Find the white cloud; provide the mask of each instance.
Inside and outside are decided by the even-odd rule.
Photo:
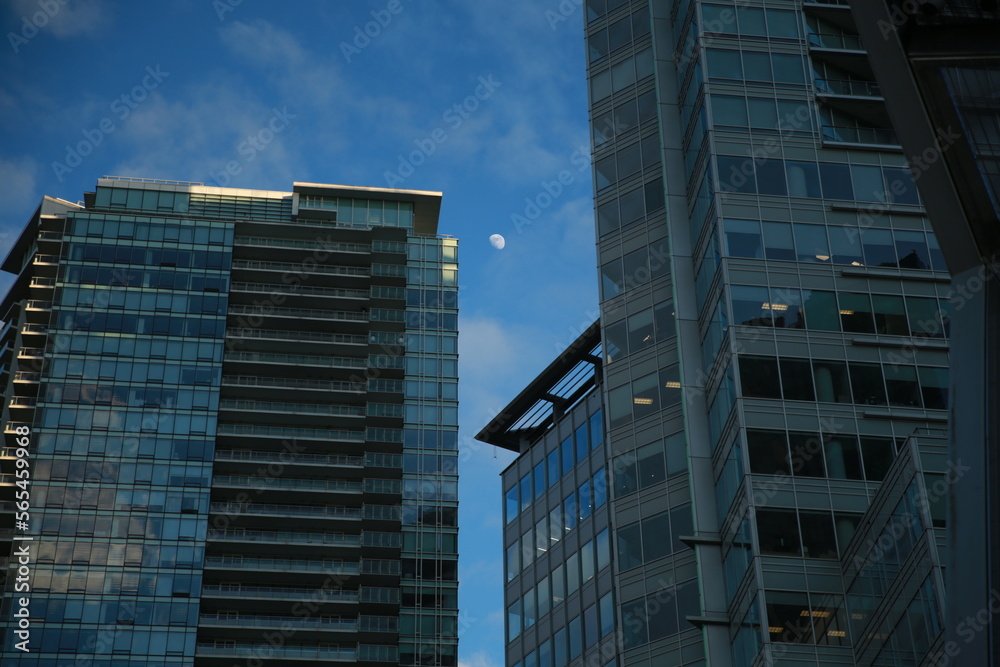
[[[43,4],[36,0],[13,0],[11,7],[14,12],[38,28],[40,33],[47,33],[57,38],[66,38],[80,35],[93,36],[100,34],[111,22],[104,3],[97,0],[89,0],[55,1]]]
[[[483,651],[479,651],[467,657],[458,660],[458,667],[500,667],[501,663],[498,658],[492,656]]]
[[[20,210],[26,219],[13,221],[15,226],[22,226],[30,214],[29,208],[33,208],[41,200],[41,194],[36,191],[36,180],[38,165],[33,159],[24,157],[9,159],[0,158],[0,200],[5,210]]]

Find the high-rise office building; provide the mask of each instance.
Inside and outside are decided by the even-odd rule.
[[[953,514],[963,518],[950,526],[950,542],[964,546],[952,552],[948,570],[947,642],[952,654],[960,648],[963,662],[988,667],[1000,664],[1000,625],[991,622],[985,632],[977,619],[982,613],[1000,611],[1000,527],[994,517],[1000,505],[1000,427],[997,405],[1000,369],[995,360],[1000,352],[1000,291],[997,282],[1000,254],[1000,84],[1000,47],[997,42],[1000,16],[996,2],[988,0],[955,0],[915,3],[854,1],[850,4],[903,150],[919,176],[917,183],[953,279],[956,302],[952,358],[953,417],[949,456],[970,468],[963,484],[952,487]]]
[[[942,431],[947,425],[949,276],[845,2],[588,0],[585,6],[601,314],[599,331],[557,360],[478,436],[520,454],[504,473],[507,630],[506,667],[561,667],[565,665],[729,666],[913,665],[942,650],[944,528],[948,490],[966,471],[945,465]],[[578,372],[570,362],[595,367],[593,389],[585,395],[560,390]],[[603,405],[603,436],[580,428]]]
[[[457,240],[437,234],[441,193],[300,183],[287,192],[208,187],[191,183],[113,177],[101,179],[79,204],[46,196],[1,266],[16,278],[2,305],[3,468],[4,529],[3,664],[48,666],[293,664],[456,665],[457,640]]]

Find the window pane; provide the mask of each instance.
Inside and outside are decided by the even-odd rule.
[[[676,552],[687,547],[680,539],[681,537],[690,536],[694,533],[693,518],[690,504],[683,504],[670,510],[671,532],[671,537],[672,551]]]
[[[626,290],[630,289],[635,286],[643,284],[649,281],[650,277],[648,266],[648,249],[645,247],[627,254],[623,257],[624,285]]]
[[[899,296],[872,295],[876,333],[883,334],[907,336],[909,332],[904,306],[903,298]]]
[[[576,455],[576,462],[579,462],[586,458],[589,449],[587,424],[585,423],[576,429],[574,436]]]
[[[890,200],[894,203],[902,204],[919,205],[919,199],[918,190],[909,171],[905,169],[885,167],[883,167],[883,171],[887,189],[890,194]]]
[[[883,375],[879,364],[873,364],[850,362],[851,381],[855,403],[871,405],[885,405],[887,401],[883,381]]]
[[[860,443],[866,478],[871,481],[882,481],[894,459],[894,447],[891,439],[887,438],[869,437],[861,436]]]
[[[798,432],[788,432],[791,465],[793,475],[807,477],[825,477],[824,458],[821,439],[818,434]]]
[[[797,55],[775,53],[771,55],[774,72],[774,82],[783,83],[801,84],[805,82],[802,57]]]
[[[841,331],[840,318],[835,291],[803,290],[804,309],[806,316],[806,324],[808,328],[827,331]]]
[[[774,323],[775,327],[792,328],[805,328],[805,320],[801,294],[799,288],[771,287],[770,292],[770,308],[773,314]]]
[[[745,397],[768,398],[780,399],[781,395],[777,362],[775,358],[743,356],[739,360],[742,393]]]
[[[623,571],[642,564],[642,546],[639,522],[620,528],[617,533],[618,543],[618,554],[620,562],[619,565]]]
[[[565,587],[564,566],[561,564],[553,570],[551,582],[552,588],[552,607],[554,607],[565,600]]]
[[[895,406],[918,407],[922,405],[920,388],[917,378],[917,371],[915,367],[895,364],[889,364],[884,367],[886,386],[889,404]]]
[[[560,448],[562,463],[562,473],[565,474],[574,468],[575,461],[575,455],[573,447],[573,440],[571,435],[562,441]]]
[[[752,430],[748,429],[746,434],[751,473],[760,474],[790,474],[789,463],[789,457],[785,432],[781,431],[761,430]]]
[[[803,549],[803,556],[809,558],[838,559],[837,547],[832,515],[827,512],[816,512],[803,511],[799,512]]]
[[[518,486],[516,485],[505,493],[505,509],[506,523],[510,523],[517,517],[519,510]]]
[[[748,127],[748,122],[746,100],[743,96],[712,95],[712,110],[714,121],[717,125],[722,125],[742,127]]]
[[[810,361],[805,359],[780,358],[779,362],[783,396],[785,400],[793,400],[814,401],[813,382],[810,367]]]
[[[592,514],[593,507],[591,497],[590,483],[588,479],[578,488],[579,508],[579,516],[581,520]]]
[[[766,259],[795,261],[796,257],[792,237],[791,225],[787,223],[766,222],[762,223]]]
[[[559,456],[559,449],[557,448],[547,455],[547,483],[550,488],[559,481],[561,474]]]
[[[774,642],[813,643],[813,632],[809,621],[802,618],[810,618],[807,593],[767,591],[766,596],[767,625],[770,629],[770,640]]]
[[[812,162],[788,161],[784,162],[786,173],[789,196],[800,197],[818,198],[822,196],[819,174],[817,165]]]
[[[612,593],[610,592],[600,598],[599,603],[601,637],[605,636],[614,631],[615,621],[615,614],[613,602]]]
[[[771,66],[771,59],[768,53],[764,52],[743,51],[743,59],[744,77],[746,81],[768,82],[772,81]]]
[[[897,265],[901,268],[924,269],[931,269],[931,262],[925,237],[923,232],[907,231],[894,231],[895,246],[899,260]]]
[[[829,226],[828,231],[830,240],[832,256],[832,262],[838,264],[848,264],[860,266],[865,262],[862,251],[860,232],[857,228],[851,227]]]
[[[597,557],[597,570],[599,571],[610,564],[610,552],[609,535],[608,529],[604,530],[595,537]]]
[[[603,414],[600,409],[588,418],[590,437],[591,446],[594,450],[604,442],[603,425]]]
[[[567,597],[573,595],[578,589],[580,585],[580,557],[578,551],[567,557],[566,566],[567,588]]]
[[[507,581],[510,581],[517,576],[520,571],[520,545],[516,542],[507,548],[505,557],[506,563],[506,577]]]
[[[662,483],[666,479],[663,443],[659,441],[636,449],[638,468],[639,489],[645,488]]]
[[[763,258],[760,223],[756,221],[744,220],[731,220],[725,220],[725,231],[727,251],[727,256],[738,257],[744,257],[758,259]]]
[[[607,501],[607,485],[604,467],[592,476],[593,492],[593,505],[595,509],[601,507]]]
[[[545,491],[547,480],[545,473],[545,461],[543,460],[536,465],[533,471],[534,497],[536,500]]]
[[[795,510],[767,510],[758,508],[756,511],[758,536],[761,555],[792,556],[801,556],[799,530]]]
[[[653,312],[650,308],[628,317],[628,335],[629,349],[631,354],[650,345],[654,342]]]
[[[876,166],[864,165],[851,165],[852,180],[856,199],[860,201],[875,202],[884,202],[884,187],[882,177],[881,168]]]
[[[783,161],[779,159],[772,159],[757,164],[756,169],[758,192],[763,195],[787,196],[787,191],[785,180],[785,173]]]
[[[660,409],[657,374],[653,373],[637,379],[633,381],[632,387],[634,416],[636,420],[640,419],[646,416],[653,414]]]
[[[891,232],[887,229],[865,229],[860,232],[865,258],[865,264],[869,266],[897,267],[897,261]]]
[[[664,368],[659,371],[659,378],[661,402],[661,406],[664,408],[680,404],[681,400],[681,389],[679,364],[673,364]]]
[[[819,168],[824,197],[828,199],[839,199],[850,200],[854,199],[850,168],[848,165],[836,163],[820,163]]]
[[[948,370],[943,368],[921,367],[918,370],[922,394],[925,408],[930,409],[948,409]]]
[[[778,121],[775,102],[773,98],[749,98],[748,101],[750,127],[762,129],[769,129],[774,130],[778,128]],[[758,170],[758,180],[760,180],[760,173]]]
[[[594,545],[591,541],[583,545],[580,550],[581,558],[581,563],[582,579],[584,583],[592,579],[596,575]]]
[[[716,157],[719,177],[719,189],[723,192],[756,193],[756,180],[754,174],[753,160],[747,157],[721,156]]]
[[[875,333],[875,327],[870,298],[869,294],[845,293],[839,293],[839,304],[842,327],[845,332],[866,333]]]
[[[671,552],[669,517],[667,512],[662,513],[642,520],[643,561],[647,563],[666,556]]]
[[[667,467],[667,475],[670,477],[687,471],[687,450],[684,432],[678,432],[667,437],[664,441],[664,447],[666,455]]]
[[[799,224],[795,223],[793,227],[796,249],[796,256],[799,261],[806,262],[828,262],[830,258],[830,250],[828,245],[825,227],[820,225]]]
[[[609,363],[628,355],[628,338],[627,321],[623,319],[617,322],[607,325],[604,332],[604,346],[607,362]]]
[[[716,49],[707,49],[709,78],[718,78],[741,79],[743,75],[739,51]]]
[[[910,327],[915,337],[940,337],[942,333],[942,327],[939,317],[937,300],[932,298],[914,297],[906,296],[905,303]]]
[[[860,452],[856,436],[848,435],[827,435],[823,444],[827,468],[828,478],[863,480]]]
[[[638,486],[636,454],[632,452],[616,457],[613,461],[612,469],[614,477],[615,498],[620,498],[639,489]]]
[[[731,290],[731,304],[734,324],[749,326],[762,326],[769,327],[773,326],[773,313],[769,299],[767,287],[732,285]]]
[[[816,400],[822,402],[853,403],[851,387],[845,362],[839,361],[818,361],[813,361],[813,374],[816,392]]]

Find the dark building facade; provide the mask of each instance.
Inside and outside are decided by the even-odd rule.
[[[1000,53],[996,37],[1000,24],[997,3],[977,0],[941,0],[937,2],[853,2],[849,2],[891,116],[954,280],[953,393],[950,459],[970,468],[965,482],[952,487],[953,515],[951,542],[964,548],[954,551],[948,569],[947,664],[1000,665],[1000,630],[995,623],[983,623],[1000,609],[1000,533],[995,514],[1000,505],[1000,425],[997,420],[1000,345],[1000,291],[997,286],[1000,251]]]
[[[47,666],[294,664],[456,665],[457,638],[457,240],[437,235],[441,193],[296,183],[290,193],[219,188],[190,183],[110,177],[76,204],[46,196],[2,265],[17,278],[3,302],[2,332],[4,553],[14,565],[4,586],[2,663]],[[28,516],[14,516],[14,503],[30,494]],[[30,570],[26,589],[18,588],[18,564]]]
[[[604,416],[603,455],[589,454],[589,473],[601,460],[608,478],[607,509],[594,514],[580,539],[610,530],[609,570],[595,573],[594,593],[576,593],[541,612],[537,586],[567,569],[575,544],[534,559],[508,586],[507,667],[560,667],[564,665],[725,666],[917,665],[941,647],[944,596],[940,563],[949,556],[942,539],[947,493],[930,494],[927,488],[950,483],[936,432],[948,424],[950,277],[846,2],[651,0],[587,0],[585,13],[601,312],[599,392]],[[521,454],[504,475],[504,490],[519,499],[507,498],[507,577],[514,544],[555,505],[555,491],[542,489],[525,504],[522,478],[535,490],[536,467],[578,426],[583,414],[558,413],[543,433],[524,431],[515,424],[528,400],[522,394],[479,437]],[[557,396],[542,375],[526,392],[543,402]],[[605,627],[600,603],[608,575],[615,616]],[[596,600],[598,633],[587,633],[586,612]],[[504,414],[519,438],[501,437]],[[524,607],[534,603],[530,629]],[[559,478],[564,498],[572,485]]]

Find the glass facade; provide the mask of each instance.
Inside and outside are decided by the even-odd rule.
[[[6,492],[30,506],[28,522],[2,534],[10,554],[30,570],[30,607],[22,614],[11,578],[4,599],[5,661],[43,666],[83,660],[95,665],[233,664],[233,660],[454,666],[457,659],[457,240],[436,236],[439,193],[356,191],[341,186],[297,185],[292,192],[241,191],[134,179],[102,179],[81,206],[46,200],[2,267],[18,277],[5,302],[3,368],[6,389],[4,475]],[[30,492],[18,497],[13,472],[25,468]],[[14,629],[30,625],[29,654],[20,649]]]
[[[915,664],[936,649],[942,593],[936,549],[916,548],[889,560],[865,541],[885,502],[907,461],[936,450],[932,439],[907,440],[914,432],[946,424],[949,404],[950,278],[846,2],[792,3],[779,0],[587,0],[585,20],[601,313],[602,366],[600,385],[608,479],[607,521],[617,631],[614,641],[581,645],[572,618],[588,605],[571,606],[565,622],[542,623],[531,572],[552,572],[568,600],[580,566],[575,550],[540,554],[538,535],[549,535],[533,494],[541,465],[563,460],[567,414],[543,435],[529,434],[518,442],[496,433],[497,419],[479,437],[521,454],[505,474],[508,667],[560,667],[577,664],[750,666]],[[893,605],[863,629],[865,601],[891,592]],[[880,581],[851,569],[859,552],[869,553]],[[906,497],[918,503],[932,495],[923,476]],[[530,651],[549,642],[555,650],[534,656]],[[568,535],[579,528],[575,517],[564,524]],[[532,386],[545,398],[541,377]],[[523,401],[507,408],[519,415]],[[543,490],[559,479],[547,475]]]

